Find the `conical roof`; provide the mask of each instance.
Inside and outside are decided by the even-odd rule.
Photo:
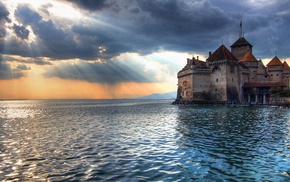
[[[231,48],[243,46],[249,45],[247,46],[253,47],[244,37],[240,37],[235,43],[230,46]]]
[[[286,61],[282,64],[284,65],[284,70],[290,70],[290,68]]]
[[[269,66],[283,66],[283,63],[281,62],[277,56],[276,56],[266,65]]]
[[[251,51],[250,51],[242,57],[239,61],[240,62],[257,62],[258,61],[253,55]]]
[[[207,61],[211,62],[215,61],[224,60],[237,60],[237,58],[223,45],[221,45],[215,52],[208,57]]]

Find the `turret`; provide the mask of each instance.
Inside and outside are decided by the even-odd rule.
[[[268,72],[269,76],[270,76],[269,81],[276,82],[282,82],[282,78],[284,69],[284,65],[283,64],[277,56],[275,56],[267,65]]]

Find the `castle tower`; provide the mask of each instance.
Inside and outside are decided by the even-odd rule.
[[[269,81],[274,82],[282,82],[283,73],[284,69],[284,65],[283,64],[277,56],[275,56],[267,65],[269,77]]]
[[[239,73],[239,66],[237,58],[223,45],[221,45],[214,53],[209,56],[207,60],[207,64],[210,68],[211,70],[210,81],[210,88],[211,100],[215,101],[232,102],[238,102],[239,100],[239,81],[238,77]]]
[[[249,68],[249,75],[248,82],[255,82],[264,81],[261,79],[265,77],[265,69],[263,67],[263,63],[257,60],[254,55],[253,55],[251,51],[250,51],[244,55],[239,61],[239,63],[242,63]]]
[[[289,84],[290,80],[290,68],[286,61],[282,64],[284,65],[283,78],[283,82],[287,87],[288,90],[290,90],[290,82]]]
[[[252,52],[252,47],[253,47],[244,37],[240,37],[235,43],[230,46],[231,48],[231,53],[239,60],[245,55],[249,52]]]

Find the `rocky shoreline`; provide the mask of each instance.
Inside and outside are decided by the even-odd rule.
[[[205,105],[214,105],[212,106],[220,105],[233,107],[234,106],[253,106],[262,107],[262,106],[277,107],[290,108],[290,103],[286,102],[276,102],[269,104],[263,104],[251,102],[252,103],[230,103],[223,101],[207,101],[189,100],[179,100],[177,99],[173,102],[171,103],[174,105],[190,105],[194,106]]]

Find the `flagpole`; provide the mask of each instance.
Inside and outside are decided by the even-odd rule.
[[[241,39],[243,35],[241,34],[243,34],[242,27],[242,19],[240,22],[240,37]]]

